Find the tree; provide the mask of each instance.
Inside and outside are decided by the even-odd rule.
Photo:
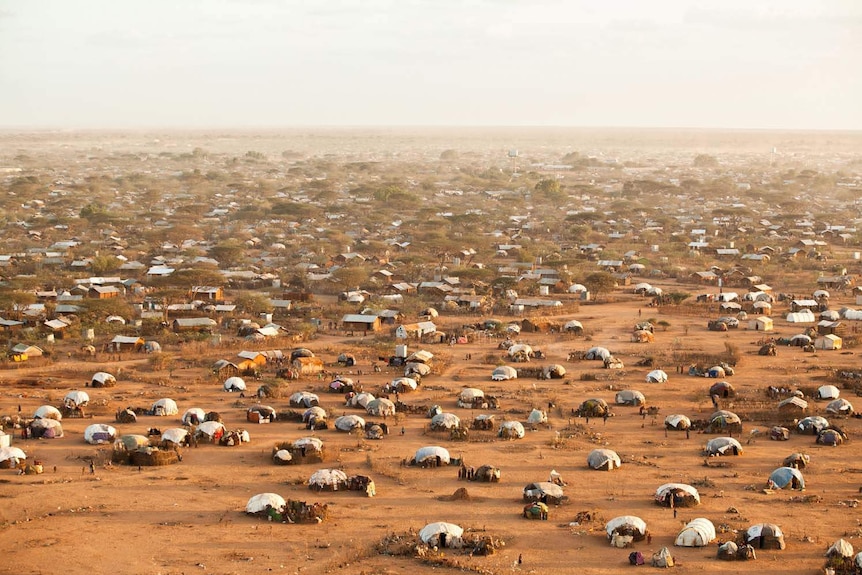
[[[595,272],[587,276],[583,281],[584,286],[591,292],[597,301],[601,294],[612,292],[616,286],[616,281],[611,273],[604,272]]]
[[[273,308],[268,297],[262,294],[247,292],[238,295],[234,300],[238,310],[249,315],[259,316],[263,314],[272,312]]]
[[[537,183],[534,189],[537,195],[541,196],[548,200],[554,201],[555,200],[560,200],[564,198],[559,182],[555,179],[543,179]]]
[[[370,276],[369,271],[363,267],[355,266],[347,266],[339,268],[332,273],[332,276],[341,289],[346,290],[354,289],[364,284]]]
[[[108,272],[117,270],[123,263],[116,257],[112,255],[100,255],[92,258],[91,265],[91,271],[97,275],[102,275]]]

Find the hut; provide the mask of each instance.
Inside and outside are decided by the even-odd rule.
[[[841,445],[844,441],[844,435],[835,429],[825,429],[818,433],[816,440],[816,444],[835,446]]]
[[[668,377],[667,373],[660,369],[656,369],[649,372],[646,377],[646,383],[663,383],[667,381]]]
[[[523,500],[529,502],[540,502],[549,505],[559,505],[565,498],[563,490],[561,486],[551,482],[535,482],[527,485],[523,491]]]
[[[810,456],[804,453],[796,452],[786,457],[783,461],[783,467],[790,467],[798,469],[802,469],[806,467],[810,464]]]
[[[741,420],[738,415],[732,412],[724,410],[719,410],[710,415],[705,431],[709,433],[720,433],[724,432],[729,433],[740,433],[743,427]]]
[[[319,397],[315,394],[310,392],[303,391],[299,392],[296,392],[290,396],[289,401],[290,405],[294,407],[301,407],[308,408],[319,404]]]
[[[809,434],[816,435],[821,431],[829,427],[829,422],[826,418],[819,416],[808,416],[798,421],[796,427],[797,432],[804,434]]]
[[[423,467],[437,467],[450,464],[451,460],[448,450],[439,446],[428,446],[417,449],[410,463],[416,465]]]
[[[483,482],[499,482],[501,477],[501,470],[495,466],[487,465],[483,465],[478,468],[472,476],[468,477],[469,480]]]
[[[674,414],[666,416],[665,420],[665,427],[667,430],[678,431],[684,431],[691,428],[691,421],[687,416],[680,414]]]
[[[308,481],[309,488],[315,491],[330,491],[347,490],[348,478],[345,472],[338,469],[320,469],[312,474]]]
[[[460,419],[455,414],[449,413],[441,413],[431,417],[430,429],[433,431],[447,430],[446,431],[460,428],[461,424]]]
[[[633,541],[641,541],[646,537],[647,531],[647,525],[641,518],[634,516],[627,515],[616,517],[607,522],[605,528],[607,536],[612,545],[616,547],[623,547],[629,544]]]
[[[273,509],[277,511],[284,509],[286,506],[286,501],[280,495],[273,493],[263,493],[252,496],[248,501],[246,507],[246,513],[254,515],[265,515],[269,509]]]
[[[418,536],[421,542],[428,546],[428,547],[442,549],[462,546],[461,539],[464,530],[459,526],[451,523],[439,522],[426,524],[419,532]]]
[[[492,430],[495,425],[495,416],[492,414],[480,414],[475,417],[471,423],[470,429],[477,430]]]
[[[747,529],[744,535],[744,544],[750,545],[756,549],[768,549],[781,550],[785,549],[785,543],[783,534],[781,530],[777,525],[769,523],[762,523],[753,525]]]
[[[854,413],[854,407],[849,401],[843,398],[839,398],[828,403],[826,407],[826,412],[831,414],[842,415],[849,415]]]
[[[767,481],[768,487],[772,489],[783,489],[785,488],[797,490],[805,490],[805,484],[803,476],[800,470],[794,467],[779,467],[771,473]]]
[[[200,423],[195,430],[194,435],[196,441],[203,441],[213,443],[217,443],[224,435],[226,430],[224,424],[218,421],[213,421],[211,420]]]
[[[815,399],[825,400],[829,400],[838,399],[840,395],[840,390],[836,386],[832,385],[824,385],[819,387],[815,395]]]
[[[322,372],[324,368],[324,363],[320,358],[314,357],[297,357],[291,361],[291,365],[299,374],[301,376],[315,375]]]
[[[361,430],[365,428],[366,421],[361,416],[349,414],[351,415],[345,415],[337,418],[334,423],[336,430],[349,433],[355,430]]]
[[[711,397],[716,396],[720,398],[732,398],[736,396],[736,391],[733,386],[733,385],[725,381],[720,381],[710,386],[708,393]]]
[[[578,415],[585,418],[594,417],[602,417],[610,411],[608,404],[603,399],[597,398],[591,398],[582,402],[577,410]]]
[[[186,410],[182,416],[181,420],[183,425],[197,425],[204,421],[206,417],[206,412],[200,408],[194,407]]]
[[[33,417],[37,419],[47,419],[62,420],[62,414],[60,410],[53,406],[49,405],[43,405],[36,409]]]
[[[28,437],[35,439],[51,439],[63,437],[63,430],[61,422],[59,420],[47,418],[36,418],[31,421],[27,427]]]
[[[396,412],[396,408],[394,403],[388,399],[384,398],[377,398],[367,403],[366,410],[369,415],[377,416],[386,418],[388,416],[394,416]]]
[[[621,466],[621,459],[615,451],[608,449],[594,449],[587,455],[587,463],[589,467],[595,470],[603,470],[610,471]]]
[[[524,425],[517,421],[504,421],[500,426],[498,432],[498,436],[505,439],[522,439],[525,435]]]
[[[177,404],[173,399],[167,398],[161,398],[152,404],[151,411],[152,415],[157,416],[166,416],[177,415],[179,412]]]
[[[107,424],[100,424],[98,423],[89,425],[84,431],[84,439],[87,443],[96,445],[108,443],[112,443],[117,437],[117,429]]]
[[[233,376],[228,378],[224,381],[223,386],[224,391],[229,392],[242,392],[246,391],[247,387],[246,383],[241,377]]]
[[[615,398],[615,403],[619,405],[641,406],[646,404],[645,396],[642,392],[635,390],[623,390],[616,393]]]
[[[700,504],[700,499],[698,491],[690,485],[678,483],[670,483],[660,486],[655,493],[655,500],[658,505],[671,508],[690,507],[695,506]]]
[[[111,374],[104,372],[96,372],[92,377],[89,384],[91,388],[111,387],[115,386],[117,382],[116,378]]]
[[[263,424],[261,423],[269,423],[277,419],[277,415],[275,409],[271,406],[259,404],[256,404],[249,407],[246,411],[246,418],[248,422]]]

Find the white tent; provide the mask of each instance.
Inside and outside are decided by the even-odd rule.
[[[806,309],[801,311],[795,312],[791,312],[787,314],[786,319],[789,323],[815,323],[816,319],[812,311]]]
[[[854,411],[853,405],[847,400],[843,398],[839,398],[828,403],[826,407],[826,412],[828,413],[842,415],[852,414]]]
[[[117,431],[113,426],[106,424],[97,424],[90,424],[84,431],[84,439],[87,443],[94,444],[112,443],[117,438]]]
[[[308,423],[313,417],[317,421],[324,421],[327,417],[327,413],[322,407],[318,406],[312,406],[303,412],[302,418],[303,422]]]
[[[840,394],[840,390],[836,386],[832,385],[824,385],[819,387],[816,394],[816,398],[824,400],[827,399],[835,399],[839,398]]]
[[[414,379],[406,376],[393,379],[389,384],[390,389],[406,391],[415,391],[418,387],[418,382]],[[417,363],[416,366],[421,366],[428,369],[430,372],[430,367],[424,364]]]
[[[252,496],[248,501],[246,507],[246,512],[250,514],[260,513],[266,511],[268,505],[277,510],[278,510],[286,506],[286,502],[282,496],[274,493],[262,493]]]
[[[700,502],[700,497],[698,491],[691,485],[679,483],[670,483],[659,486],[655,493],[655,501],[662,504],[669,500],[669,496],[676,498],[674,494],[679,493],[685,498],[692,498],[698,505]]]
[[[712,439],[707,442],[705,450],[706,454],[712,456],[735,455],[741,454],[743,450],[742,446],[738,440],[730,437],[718,437]]]
[[[516,369],[510,366],[504,365],[503,366],[499,366],[493,370],[491,377],[492,380],[496,381],[500,381],[514,379],[518,377]]]
[[[199,424],[204,421],[206,414],[204,410],[200,408],[194,407],[195,408],[190,408],[185,411],[181,419],[183,425],[195,425]]]
[[[432,430],[441,430],[443,429],[448,430],[460,428],[461,422],[457,415],[450,413],[440,413],[435,415],[431,419],[430,426]]]
[[[336,491],[339,486],[345,486],[348,478],[345,472],[338,469],[321,469],[314,472],[308,480],[308,486],[321,489],[326,488],[331,488]]]
[[[469,403],[468,404],[477,398],[482,398],[486,395],[484,393],[481,389],[475,388],[463,388],[459,395],[459,402]]]
[[[833,334],[828,334],[818,337],[814,341],[814,345],[816,349],[825,350],[840,350],[843,346],[843,340],[840,336]]]
[[[842,538],[832,544],[827,551],[825,555],[828,557],[842,557],[846,558],[853,557],[854,551],[852,544],[844,539]]]
[[[463,534],[463,529],[459,526],[454,524],[442,522],[435,522],[427,525],[420,530],[419,535],[419,539],[425,544],[433,547],[440,546],[442,540],[444,547],[450,546],[450,542],[456,539],[460,539]]]
[[[595,449],[588,454],[587,461],[588,465],[593,469],[610,471],[621,466],[621,459],[615,451],[608,449]]]
[[[61,420],[62,416],[61,412],[56,408],[50,405],[43,405],[38,408],[34,413],[34,418],[49,419]]]
[[[166,416],[179,414],[179,411],[176,403],[173,399],[167,398],[162,398],[153,403],[152,408],[153,415],[160,416]]]
[[[6,447],[0,447],[0,463],[8,461],[11,467],[17,467],[21,460],[25,460],[27,457],[24,451],[17,447],[8,446]]]
[[[527,420],[528,423],[533,425],[538,424],[547,423],[547,416],[546,412],[536,408],[534,408],[530,413]]]
[[[69,408],[82,407],[87,405],[90,399],[89,395],[84,391],[74,390],[67,393],[64,398],[64,405]]]
[[[189,433],[189,431],[183,428],[170,428],[162,431],[161,440],[165,442],[171,442],[178,445],[185,441]]]
[[[641,537],[646,534],[647,526],[645,522],[639,517],[626,515],[613,518],[606,525],[606,532],[609,539],[612,539],[615,533],[620,532],[631,532]]]
[[[509,347],[508,352],[509,357],[513,357],[519,354],[527,355],[525,356],[531,357],[533,353],[533,350],[531,346],[526,344],[516,344]]]
[[[364,409],[367,408],[368,404],[375,399],[374,395],[368,392],[362,392],[352,396],[348,401],[349,406],[354,407],[360,407]]]
[[[691,521],[681,530],[676,539],[675,546],[692,547],[703,547],[709,545],[710,542],[716,539],[716,531],[712,522],[705,518],[696,518]]]
[[[310,407],[319,403],[319,397],[315,394],[310,392],[302,391],[301,392],[297,392],[291,395],[289,399],[290,404],[295,406]]]
[[[585,355],[585,359],[590,360],[604,360],[608,358],[612,355],[610,351],[606,348],[602,347],[593,347],[588,349]]]
[[[660,369],[656,369],[648,373],[646,377],[646,382],[651,383],[662,383],[667,381],[668,377],[667,373]]]
[[[395,405],[391,400],[384,398],[376,398],[368,403],[366,407],[367,414],[384,417],[395,415],[396,411]]]
[[[517,421],[505,421],[500,425],[498,435],[512,439],[522,439],[525,435],[524,425]]]
[[[228,392],[241,391],[245,391],[247,388],[246,382],[242,378],[235,376],[226,379],[223,385],[224,390]]]
[[[405,377],[409,378],[411,376],[415,374],[422,376],[426,376],[431,374],[432,370],[431,366],[423,363],[417,362],[411,362],[406,364],[405,369]],[[415,389],[415,386],[412,388]]]
[[[318,452],[323,450],[323,441],[316,437],[304,437],[296,440],[292,443],[294,448],[300,449],[304,447],[308,450],[314,451]]]
[[[337,418],[334,423],[336,429],[340,431],[349,432],[358,429],[363,429],[365,426],[365,421],[361,416],[351,414],[349,415],[345,415]]]
[[[220,422],[216,421],[204,421],[197,427],[197,431],[211,439],[215,437],[219,432],[224,432],[225,428],[224,424]]]
[[[448,464],[451,459],[448,450],[439,446],[427,446],[418,449],[415,453],[414,459],[417,464],[430,459],[438,459],[443,464]]]
[[[616,393],[615,398],[615,403],[619,405],[644,405],[646,402],[644,394],[642,392],[635,390],[623,390]]]
[[[679,429],[683,430],[691,427],[691,423],[690,418],[684,415],[680,414],[670,414],[665,419],[665,426],[669,428]]]
[[[96,372],[91,379],[91,387],[108,387],[116,385],[116,378],[112,374],[105,372]]]
[[[573,331],[578,332],[583,331],[583,325],[580,321],[576,320],[570,320],[564,324],[564,331],[568,332]]]

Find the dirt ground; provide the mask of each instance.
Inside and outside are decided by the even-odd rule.
[[[393,433],[377,442],[329,429],[315,432],[324,442],[328,459],[322,464],[277,466],[270,460],[273,443],[310,435],[301,424],[286,421],[262,425],[247,423],[244,410],[256,400],[226,392],[202,364],[159,373],[141,356],[36,363],[0,372],[0,415],[30,414],[42,404],[59,405],[67,391],[81,388],[94,371],[119,372],[117,388],[90,389],[92,418],[63,420],[65,437],[54,440],[12,440],[31,458],[43,461],[44,475],[18,476],[15,470],[0,470],[1,573],[216,573],[425,573],[440,569],[412,557],[380,555],[374,548],[386,535],[417,531],[429,522],[446,521],[502,539],[506,545],[491,557],[472,557],[445,552],[460,567],[486,573],[506,572],[608,574],[627,568],[630,549],[610,548],[603,528],[607,520],[620,515],[638,515],[646,521],[653,540],[633,544],[647,556],[667,545],[676,557],[678,573],[820,573],[826,547],[841,536],[859,548],[862,512],[852,506],[862,485],[858,443],[862,419],[840,421],[851,441],[837,448],[815,445],[813,436],[794,434],[785,443],[750,434],[751,429],[766,430],[778,416],[764,392],[766,385],[811,387],[833,382],[826,367],[860,367],[856,350],[806,353],[799,348],[779,348],[777,357],[757,356],[759,334],[745,327],[724,333],[706,331],[707,317],[645,307],[646,300],[619,291],[613,303],[581,306],[579,313],[558,318],[581,320],[590,338],[556,334],[523,334],[516,339],[544,350],[548,358],[515,367],[563,364],[568,371],[564,379],[491,382],[490,375],[502,353],[495,338],[464,345],[409,345],[434,352],[435,373],[423,379],[419,392],[400,395],[407,404],[438,405],[469,423],[477,412],[455,406],[461,388],[478,387],[502,400],[496,418],[524,420],[532,407],[548,409],[549,423],[529,432],[523,440],[504,441],[491,432],[474,432],[467,441],[452,441],[446,434],[430,432],[425,415],[396,416],[388,421]],[[229,429],[248,428],[252,442],[234,448],[209,445],[183,449],[182,463],[161,467],[109,466],[111,447],[84,443],[83,428],[94,422],[113,423],[117,408],[148,405],[162,396],[176,399],[181,412],[195,406],[221,413]],[[714,411],[706,390],[715,380],[684,375],[667,359],[661,366],[671,377],[666,384],[645,383],[648,367],[633,366],[644,355],[669,358],[673,350],[721,353],[730,342],[743,356],[731,381],[741,397],[720,402],[747,419],[741,440],[746,452],[740,457],[713,458],[707,467],[701,450],[712,434],[664,432],[664,417],[675,412],[702,419]],[[672,547],[682,525],[696,517],[707,517],[721,530],[743,530],[753,523],[774,522],[783,529],[788,547],[783,551],[759,551],[756,563],[717,561],[715,543],[705,548]],[[273,491],[287,498],[329,504],[329,518],[317,526],[270,523],[243,513],[249,496]],[[356,350],[361,362],[349,370],[373,394],[402,371],[392,368],[371,372],[377,351],[366,352],[362,338],[326,333],[306,345],[331,365],[340,351]],[[421,469],[401,465],[424,445],[442,445],[472,466],[494,464],[503,470],[500,484],[459,481],[456,467]],[[529,482],[546,481],[553,468],[565,478],[567,501],[551,509],[548,522],[522,519],[522,490]],[[572,409],[591,396],[613,402],[617,389],[639,389],[660,412],[656,418],[640,416],[636,407],[615,406],[609,420],[572,418]],[[314,493],[305,484],[315,470],[326,466],[373,477],[378,491],[373,499],[356,492]],[[804,491],[763,492],[769,473],[796,450],[811,454]],[[673,511],[654,504],[655,488],[666,482],[694,483],[700,492],[701,506]],[[290,389],[318,392],[323,407],[336,413],[364,413],[344,406],[344,396],[325,392],[329,379],[306,378],[290,382]],[[602,369],[599,361],[568,361],[568,353],[604,345],[627,364],[622,373]],[[616,450],[624,465],[610,473],[587,468],[587,453],[598,446]],[[630,343],[633,323],[650,317],[671,324],[657,330],[654,344]],[[146,433],[147,428],[180,426],[179,417],[143,417],[134,425],[115,424],[121,433]],[[784,321],[785,304],[775,304],[776,333],[789,336],[802,330]],[[477,321],[476,317],[440,316],[442,327]],[[460,486],[468,488],[468,500],[446,501]],[[826,402],[811,401],[807,414],[824,414]],[[213,351],[213,359],[232,356],[243,347],[239,340],[232,353]],[[266,402],[280,411],[289,409],[286,398]],[[593,520],[575,525],[575,515],[589,510]],[[855,404],[862,401],[846,388],[841,394]],[[719,540],[734,539],[733,532],[722,532]],[[848,297],[831,306],[853,305]],[[97,463],[94,475],[88,468],[93,457]]]

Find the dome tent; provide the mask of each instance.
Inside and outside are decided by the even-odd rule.
[[[179,414],[179,411],[176,403],[173,399],[167,398],[162,398],[153,403],[151,409],[153,415],[158,416],[166,416]]]
[[[30,423],[28,427],[30,436],[32,438],[52,439],[59,438],[64,436],[62,425],[60,421],[55,419],[49,419],[35,418]]]
[[[669,430],[683,431],[689,429],[691,426],[690,418],[684,415],[678,414],[673,414],[665,417],[665,428]]]
[[[494,381],[501,381],[513,379],[517,379],[518,375],[516,369],[510,366],[506,365],[502,365],[494,369],[490,378]]]
[[[463,534],[463,529],[459,526],[454,524],[442,522],[436,522],[428,524],[420,530],[418,536],[421,541],[430,547],[446,548],[456,545],[456,541],[460,539]]]
[[[843,398],[839,398],[828,403],[826,407],[826,412],[828,413],[840,415],[848,415],[853,413],[854,411],[853,405],[847,400]]]
[[[629,537],[635,541],[641,541],[646,537],[647,529],[646,523],[639,517],[627,515],[613,518],[606,525],[606,529],[607,537],[613,544],[615,537]]]
[[[201,423],[205,420],[206,414],[204,410],[200,408],[194,407],[195,408],[190,408],[185,411],[181,419],[183,425],[197,425]]]
[[[536,482],[527,485],[523,491],[523,499],[526,501],[536,501],[548,504],[558,504],[562,502],[565,496],[561,486],[551,482]]]
[[[840,390],[836,386],[832,385],[823,385],[818,388],[816,395],[816,399],[827,400],[838,399],[840,395]]]
[[[90,383],[90,387],[94,388],[107,387],[114,387],[117,383],[116,378],[112,374],[105,372],[96,372],[92,377]]]
[[[808,434],[816,434],[829,427],[829,422],[827,419],[820,416],[808,416],[798,421],[796,428],[799,433]]]
[[[112,443],[117,438],[117,430],[112,426],[105,424],[90,424],[84,431],[84,439],[87,443],[94,444]]]
[[[49,419],[62,420],[62,413],[56,408],[50,405],[43,405],[36,409],[33,418]]]
[[[352,407],[360,407],[366,409],[369,403],[375,399],[376,399],[374,395],[368,392],[361,392],[351,396],[348,401],[348,405]]]
[[[251,514],[258,514],[265,513],[268,507],[279,509],[283,508],[286,504],[284,498],[277,494],[273,493],[263,493],[252,496],[248,501],[246,507],[246,513]]]
[[[413,458],[413,463],[417,465],[424,466],[432,464],[437,466],[448,465],[451,460],[448,450],[439,446],[427,446],[417,449]]]
[[[605,470],[610,471],[621,466],[621,459],[615,451],[608,449],[594,449],[587,455],[587,462],[589,467],[596,470]]]
[[[656,369],[648,373],[646,377],[646,382],[651,383],[662,383],[668,381],[667,373],[660,369]]]
[[[17,447],[9,446],[7,447],[0,447],[0,468],[13,468],[18,466],[22,460],[28,459],[24,451]]]
[[[842,538],[834,542],[829,548],[825,554],[828,557],[838,557],[849,558],[854,556],[854,550],[852,544]]]
[[[729,437],[718,437],[712,439],[707,442],[705,450],[705,454],[709,456],[720,456],[741,455],[743,451],[742,445],[736,439]]]
[[[430,426],[430,430],[451,430],[460,428],[461,424],[460,420],[457,415],[450,413],[444,413],[446,412],[434,415],[431,419]]]
[[[351,432],[358,429],[363,429],[365,426],[365,421],[361,416],[351,414],[338,417],[334,423],[336,430],[346,432]]]
[[[308,481],[309,488],[318,491],[337,491],[346,489],[348,480],[346,473],[338,469],[320,469],[312,474]]]
[[[681,530],[676,539],[675,546],[692,547],[703,547],[709,545],[710,542],[716,539],[716,531],[712,522],[705,518],[696,518],[691,521]]]
[[[547,415],[545,411],[535,408],[533,408],[528,416],[527,422],[532,425],[544,424],[548,422]]]
[[[745,543],[757,549],[772,549],[781,550],[785,549],[785,543],[782,531],[777,525],[769,523],[762,523],[753,525],[746,530],[744,537]]]
[[[90,399],[89,395],[84,391],[74,390],[67,393],[64,398],[64,406],[70,408],[83,407],[87,405]]]
[[[241,392],[246,391],[247,387],[246,382],[241,378],[237,376],[233,376],[228,378],[224,382],[223,387],[224,391],[229,392]]]
[[[799,469],[792,467],[779,467],[772,472],[769,477],[768,482],[769,487],[775,489],[782,489],[786,488],[804,490],[805,486],[803,475]]]
[[[394,403],[388,399],[384,398],[377,398],[367,403],[366,410],[369,415],[384,417],[395,415],[396,411],[396,408]]]
[[[504,421],[501,425],[498,431],[498,436],[507,439],[522,439],[525,435],[524,425],[517,421]]]
[[[658,505],[674,508],[695,506],[700,504],[700,497],[698,491],[690,485],[678,483],[669,483],[661,486],[655,491],[655,500]]]
[[[615,398],[615,403],[619,405],[623,405],[638,406],[645,405],[646,401],[643,393],[636,390],[623,390],[616,393]]]
[[[742,422],[738,415],[732,412],[725,410],[720,410],[710,415],[706,432],[716,433],[717,432],[742,432]]]

